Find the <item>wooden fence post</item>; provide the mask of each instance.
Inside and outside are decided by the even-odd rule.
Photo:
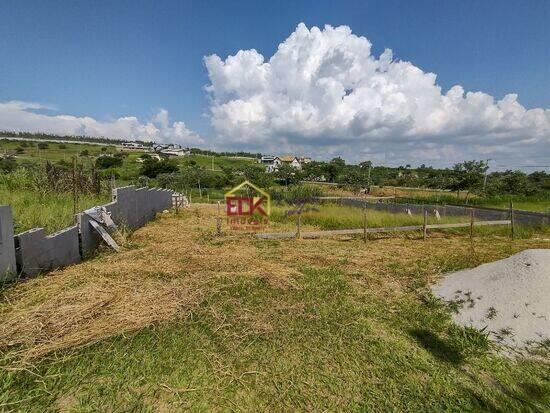
[[[216,232],[219,237],[221,234],[221,225],[220,206],[220,201],[218,201],[217,204],[217,211],[216,228]]]
[[[426,240],[427,238],[427,211],[424,211],[423,229],[423,240]]]
[[[299,239],[301,238],[301,211],[300,211],[297,216],[297,227],[296,238]]]
[[[470,212],[470,239],[473,240],[474,222],[474,209],[471,209]]]
[[[364,205],[363,214],[363,224],[364,230],[363,237],[364,243],[367,243],[367,211],[366,204]]]
[[[511,239],[514,240],[515,238],[515,228],[514,217],[513,206],[513,202],[511,199],[509,208],[510,210],[510,215],[511,233]]]
[[[72,179],[73,204],[73,213],[74,217],[77,214],[78,210],[78,189],[77,178],[78,180],[77,171],[77,161],[76,157],[73,157]]]

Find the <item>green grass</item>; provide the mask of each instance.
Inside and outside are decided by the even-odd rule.
[[[315,226],[325,230],[363,228],[363,208],[341,206],[332,204],[314,205],[319,211],[308,212],[303,214],[301,222],[305,225]],[[423,217],[419,214],[414,214],[410,216],[405,213],[392,214],[387,212],[367,209],[367,223],[369,227],[387,227],[398,226],[419,225],[423,223]],[[271,219],[276,222],[296,222],[296,215],[285,216],[285,212],[295,207],[277,206],[273,210]],[[437,223],[470,222],[468,217],[443,217],[438,222],[433,215],[428,217],[428,224]]]
[[[0,188],[0,204],[4,204],[11,205],[14,219],[15,232],[18,233],[37,227],[41,227],[45,228],[47,233],[53,232],[74,224],[73,205],[72,193],[61,193],[42,195],[32,190],[9,190],[4,188]],[[92,206],[108,202],[109,198],[107,194],[103,194],[99,196],[81,194],[79,198],[78,209],[79,212]]]
[[[550,402],[550,384],[546,362],[498,355],[483,333],[451,323],[451,311],[430,294],[427,286],[443,273],[469,267],[503,257],[522,249],[541,247],[542,241],[522,240],[512,243],[502,237],[479,238],[474,244],[460,236],[436,240],[384,239],[363,244],[360,240],[309,240],[265,241],[238,234],[226,234],[221,237],[207,236],[215,215],[214,208],[201,207],[175,215],[165,214],[138,238],[132,248],[117,255],[117,271],[122,271],[126,259],[134,280],[170,285],[176,301],[182,292],[179,283],[195,285],[199,293],[197,302],[179,313],[179,317],[73,349],[53,353],[23,365],[13,364],[16,346],[5,346],[0,360],[0,409],[29,412],[62,411],[84,412],[99,411],[360,411],[461,412],[466,411],[545,412]],[[116,282],[122,275],[105,273],[110,255],[101,257],[55,275],[76,299],[80,311],[91,303],[77,294],[83,279],[95,285],[104,305],[89,315],[99,323],[91,324],[79,317],[83,328],[106,328],[100,321],[113,309],[109,302],[124,293],[136,299],[140,289],[126,290]],[[136,268],[134,261],[141,254],[162,253],[169,264],[174,259],[200,261],[200,275],[190,273],[187,267],[173,273],[151,272],[148,263],[158,263],[155,257]],[[40,289],[28,305],[39,312],[48,295],[57,292],[44,278],[29,286]],[[6,292],[0,314],[15,308],[25,311],[16,302],[31,293],[24,288]],[[185,240],[194,240],[193,246],[171,239],[164,250],[158,239],[166,240],[167,233],[185,234]],[[240,270],[239,262],[251,256],[267,265]],[[66,329],[73,338],[80,331],[71,319],[52,327]],[[148,308],[115,307],[121,311],[146,312]],[[275,274],[282,267],[293,270],[291,275]],[[220,268],[210,275],[205,269]],[[75,269],[84,278],[74,277]],[[37,329],[46,334],[48,328]]]
[[[408,294],[390,304],[356,286],[336,268],[316,269],[306,267],[291,291],[274,289],[261,280],[235,276],[217,279],[210,287],[211,294],[188,318],[148,328],[133,334],[119,336],[80,350],[64,353],[42,361],[30,370],[1,372],[0,406],[19,411],[160,411],[412,411],[544,411],[550,401],[550,386],[546,371],[534,361],[509,359],[491,355],[486,338],[473,330],[453,326],[444,308],[431,302],[420,305]],[[414,276],[421,268],[395,268],[404,276]]]
[[[362,208],[342,206],[332,204],[314,205],[319,211],[306,212],[302,216],[301,223],[305,226],[310,226],[324,230],[355,229],[363,227],[363,212]],[[367,224],[369,228],[423,225],[423,216],[419,214],[413,214],[399,213],[395,214],[387,212],[367,209]],[[297,219],[296,215],[285,216],[285,212],[295,207],[276,205],[272,208],[271,221],[295,225]],[[510,236],[510,229],[508,225],[500,225],[498,226],[485,226],[475,227],[474,232],[475,236],[498,235]],[[470,223],[470,216],[451,216],[443,217],[438,221],[433,214],[429,214],[427,224],[464,223]],[[549,233],[550,229],[547,225],[543,228],[515,225],[515,235],[519,238],[528,238],[538,231],[542,233]],[[455,229],[444,229],[445,233],[452,234],[464,234],[469,233],[469,228],[457,228]]]

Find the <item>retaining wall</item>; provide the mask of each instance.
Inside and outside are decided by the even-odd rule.
[[[76,219],[77,225],[66,228],[50,235],[45,235],[44,228],[37,228],[18,234],[14,236],[11,206],[0,206],[0,281],[14,278],[19,273],[26,276],[31,276],[54,269],[79,262],[94,251],[102,241],[100,236],[89,223],[91,219],[85,212],[77,214]],[[110,213],[113,220],[118,226],[125,226],[132,229],[139,228],[154,218],[158,212],[171,208],[173,191],[161,189],[137,188],[131,186],[113,189],[112,202],[103,206]]]
[[[408,209],[414,214],[423,214],[426,209],[430,214],[437,210],[441,217],[448,216],[469,216],[471,210],[474,210],[474,215],[477,220],[505,220],[510,219],[510,210],[491,208],[469,207],[453,205],[421,204],[393,203],[389,203],[381,202],[373,203],[358,199],[346,198],[342,198],[340,201],[342,205],[361,207],[366,205],[367,209],[372,209],[394,213],[405,213]],[[550,224],[550,215],[548,214],[518,210],[514,210],[514,223],[533,226],[537,225],[546,225]]]

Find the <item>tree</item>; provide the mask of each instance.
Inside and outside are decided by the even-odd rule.
[[[327,164],[325,169],[327,174],[327,179],[331,182],[335,182],[338,175],[342,172],[345,167],[345,162],[342,158],[338,157],[334,158]]]
[[[140,175],[146,176],[150,178],[154,178],[158,175],[162,173],[170,173],[178,171],[178,167],[176,163],[172,160],[165,160],[159,161],[155,159],[146,159],[143,163],[140,169]]]
[[[449,185],[450,189],[458,191],[464,190],[468,190],[465,200],[467,203],[470,193],[481,188],[483,184],[484,175],[488,168],[488,163],[485,161],[477,161],[473,160],[471,161],[466,161],[454,165],[453,169],[455,173],[453,179]]]
[[[274,173],[275,178],[285,183],[286,186],[290,185],[297,183],[300,179],[300,175],[299,171],[295,168],[287,164],[281,164],[278,168]]]
[[[100,169],[104,169],[117,167],[122,166],[123,162],[122,158],[109,156],[102,156],[97,158],[95,162],[96,166]]]

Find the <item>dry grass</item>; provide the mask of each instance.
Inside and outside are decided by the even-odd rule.
[[[258,257],[249,236],[226,236],[214,243],[204,242],[213,239],[213,233],[205,229],[215,227],[213,219],[214,208],[199,206],[179,214],[163,216],[154,223],[135,232],[120,254],[103,253],[98,258],[51,273],[46,276],[23,282],[6,290],[0,309],[0,348],[11,348],[13,355],[22,360],[31,360],[57,350],[89,344],[115,334],[142,328],[151,324],[185,314],[203,299],[206,285],[211,278],[236,273],[242,275],[251,274],[263,276],[269,284],[283,288],[287,286],[292,272],[281,263],[264,260]]]
[[[196,205],[176,216],[171,213],[163,215],[155,222],[135,232],[119,254],[103,253],[95,259],[57,271],[46,276],[26,281],[5,290],[0,310],[0,348],[7,350],[18,360],[29,361],[59,350],[86,345],[116,334],[139,329],[159,322],[188,314],[211,293],[209,282],[215,278],[237,275],[264,279],[272,288],[293,288],[293,280],[304,266],[317,268],[338,267],[360,284],[369,286],[369,292],[380,297],[398,294],[410,285],[411,280],[402,278],[397,268],[419,266],[427,281],[441,273],[441,268],[452,266],[452,260],[470,256],[471,266],[504,256],[502,244],[510,243],[505,237],[493,237],[492,242],[477,250],[463,237],[433,233],[427,242],[418,241],[418,234],[387,237],[380,236],[367,244],[346,239],[293,240],[273,242],[256,240],[249,234],[226,233],[221,237],[215,237],[215,206]],[[540,247],[545,241],[521,240],[510,246],[509,254],[530,247]],[[291,224],[273,223],[274,230],[289,230]],[[257,317],[253,320],[260,330],[270,323]],[[390,266],[387,257],[392,257]]]

